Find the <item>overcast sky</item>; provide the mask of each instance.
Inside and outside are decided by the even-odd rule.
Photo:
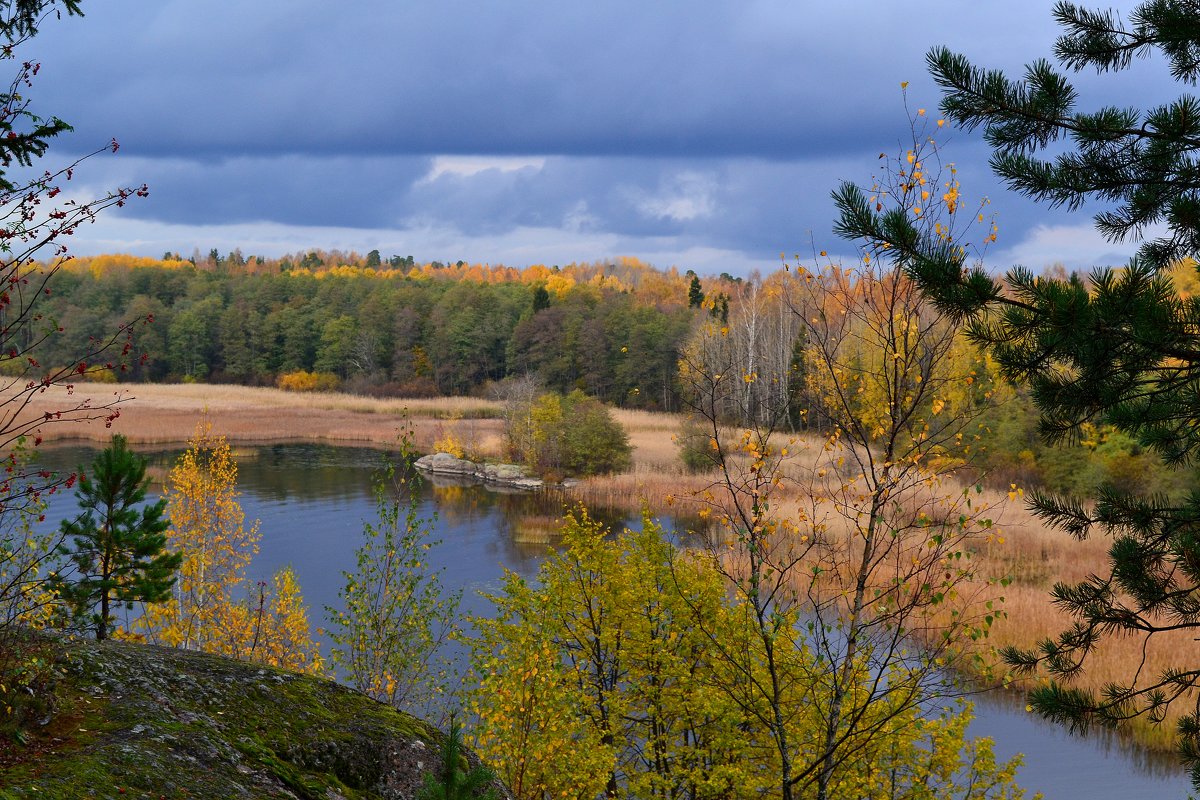
[[[193,248],[274,255],[314,247],[519,266],[596,260],[625,255],[707,274],[775,269],[781,253],[852,252],[833,236],[831,192],[841,180],[869,183],[880,153],[897,154],[905,145],[909,125],[900,84],[907,80],[907,106],[936,115],[938,96],[923,63],[930,46],[946,44],[984,66],[1018,71],[1030,60],[1049,55],[1057,30],[1042,0],[808,3],[797,0],[604,0],[597,2],[361,0],[351,3],[279,0],[84,0],[85,17],[49,21],[18,57],[42,62],[33,92],[36,112],[61,116],[77,129],[51,152],[57,160],[119,139],[121,152],[91,160],[75,181],[79,193],[121,183],[149,183],[150,195],[77,234],[74,252],[192,253]],[[943,156],[957,164],[965,195],[990,197],[1001,237],[988,256],[991,266],[1118,263],[1133,246],[1106,243],[1091,231],[1090,215],[1050,212],[1002,189],[987,171],[987,152],[976,137],[943,129]],[[1169,98],[1175,89],[1160,62],[1150,60],[1121,78],[1079,76],[1085,99],[1138,104]]]

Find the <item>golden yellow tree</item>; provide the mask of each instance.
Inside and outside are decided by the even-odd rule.
[[[472,643],[478,685],[469,695],[475,716],[474,745],[521,800],[595,796],[747,798],[761,796],[771,776],[755,758],[764,752],[754,712],[714,685],[712,644],[694,623],[697,617],[718,621],[723,643],[742,652],[746,649],[726,602],[727,591],[720,574],[674,549],[658,525],[645,518],[641,532],[625,532],[618,540],[582,510],[568,516],[563,527],[563,549],[544,562],[535,587],[510,572],[496,603],[497,619],[476,621],[478,636]]]
[[[828,781],[831,797],[865,800],[928,800],[937,796],[970,800],[1014,800],[1023,796],[1013,779],[1018,760],[997,762],[989,739],[967,740],[970,706],[958,703],[939,710],[910,703],[904,694],[877,694],[873,656],[861,649],[848,672],[850,682],[836,685],[820,652],[805,645],[805,618],[798,608],[774,610],[787,647],[760,636],[757,606],[742,592],[731,589],[711,555],[675,547],[653,521],[616,536],[582,512],[566,518],[561,549],[544,563],[534,584],[510,573],[496,602],[497,618],[477,621],[478,636],[471,642],[478,681],[469,698],[476,720],[473,744],[520,800],[610,797],[677,798],[681,800],[733,800],[773,796],[780,764],[772,730],[777,710],[797,753],[818,753],[826,745],[826,710],[839,690],[874,702],[856,707],[860,724],[871,736],[857,735],[839,754]],[[779,680],[778,706],[773,705],[763,684]],[[892,666],[886,677],[904,678],[903,670]]]
[[[294,570],[288,566],[276,571],[270,582],[259,581],[243,603],[231,606],[225,618],[220,636],[213,640],[214,651],[237,658],[306,673],[322,674],[323,662],[317,643],[313,640],[307,612]]]
[[[229,651],[228,635],[241,613],[236,598],[248,564],[257,551],[259,538],[257,521],[247,529],[244,514],[238,501],[236,461],[225,437],[214,435],[209,420],[199,422],[186,450],[169,473],[165,495],[171,524],[168,534],[170,547],[184,555],[172,600],[149,606],[140,623],[152,641],[183,648],[220,652]]]

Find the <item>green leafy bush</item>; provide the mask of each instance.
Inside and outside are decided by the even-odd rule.
[[[717,455],[711,433],[701,424],[694,419],[688,418],[683,423],[675,439],[680,449],[680,457],[687,471],[691,473],[701,473],[715,468],[718,464]]]
[[[540,395],[507,415],[506,435],[510,453],[542,477],[585,476],[617,472],[628,469],[631,463],[631,449],[626,433],[605,405],[578,389],[565,396],[553,392]]]

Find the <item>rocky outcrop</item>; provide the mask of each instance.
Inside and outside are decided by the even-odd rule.
[[[531,490],[544,487],[544,483],[541,479],[527,477],[523,467],[511,464],[482,464],[459,458],[447,453],[441,452],[421,457],[414,462],[415,468],[435,475],[449,475],[471,478],[492,485]]]
[[[0,774],[0,798],[166,797],[199,800],[251,799],[392,800],[415,798],[427,774],[439,768],[443,734],[426,723],[333,682],[200,653],[119,642],[62,643],[62,677],[58,691],[56,744],[42,749],[37,758]],[[478,765],[478,759],[467,753],[468,766]],[[511,797],[496,784],[497,797]]]

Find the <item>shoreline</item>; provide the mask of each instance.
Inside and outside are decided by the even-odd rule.
[[[422,455],[435,453],[435,443],[450,434],[459,440],[471,461],[497,463],[506,462],[503,438],[502,402],[479,398],[383,399],[336,393],[295,393],[272,388],[216,384],[109,384],[79,383],[70,397],[61,386],[33,395],[21,418],[36,420],[89,396],[97,403],[108,402],[116,392],[127,396],[120,404],[121,415],[107,428],[101,419],[82,422],[54,421],[37,425],[45,447],[81,442],[103,443],[116,433],[125,435],[131,444],[146,449],[165,449],[185,445],[203,414],[207,414],[216,435],[224,435],[231,445],[249,447],[273,444],[310,443],[389,449],[395,445],[403,427],[411,430],[413,447]],[[663,499],[682,485],[702,490],[709,482],[684,473],[672,436],[680,429],[681,415],[613,408],[614,415],[628,433],[633,450],[633,468],[627,473],[580,480],[570,491],[577,500],[615,505],[618,501],[637,512],[645,501],[652,512],[665,513],[670,505]]]
[[[413,430],[413,445],[421,454],[434,453],[434,442],[450,434],[460,440],[472,461],[504,462],[502,404],[478,398],[390,400],[331,393],[299,394],[276,389],[204,384],[79,384],[72,399],[61,389],[36,394],[23,413],[35,420],[74,398],[111,396],[114,391],[129,394],[110,429],[101,421],[77,424],[56,421],[38,425],[45,446],[66,445],[73,441],[104,442],[114,433],[126,434],[131,444],[154,449],[183,445],[206,412],[216,434],[224,434],[232,445],[249,447],[280,443],[309,443],[384,448],[394,445],[402,425]],[[1005,502],[1003,493],[986,490],[982,499],[994,507],[997,540],[976,551],[981,580],[1012,579],[984,652],[1012,643],[1026,648],[1036,639],[1056,636],[1070,624],[1052,604],[1048,590],[1053,581],[1075,582],[1105,565],[1107,544],[1103,536],[1079,543],[1064,533],[1045,528],[1020,502]],[[634,467],[627,473],[583,479],[565,491],[577,502],[668,514],[686,513],[714,482],[714,475],[691,475],[684,471],[672,436],[680,430],[682,415],[613,409],[614,415],[630,436]],[[1139,654],[1112,641],[1076,686],[1097,689],[1105,681],[1121,679],[1140,658]],[[1159,753],[1171,748],[1171,721],[1156,727],[1139,720],[1117,736]],[[792,490],[777,493],[773,506],[786,517],[797,500]],[[1170,642],[1161,642],[1150,657],[1158,666],[1173,661]]]

